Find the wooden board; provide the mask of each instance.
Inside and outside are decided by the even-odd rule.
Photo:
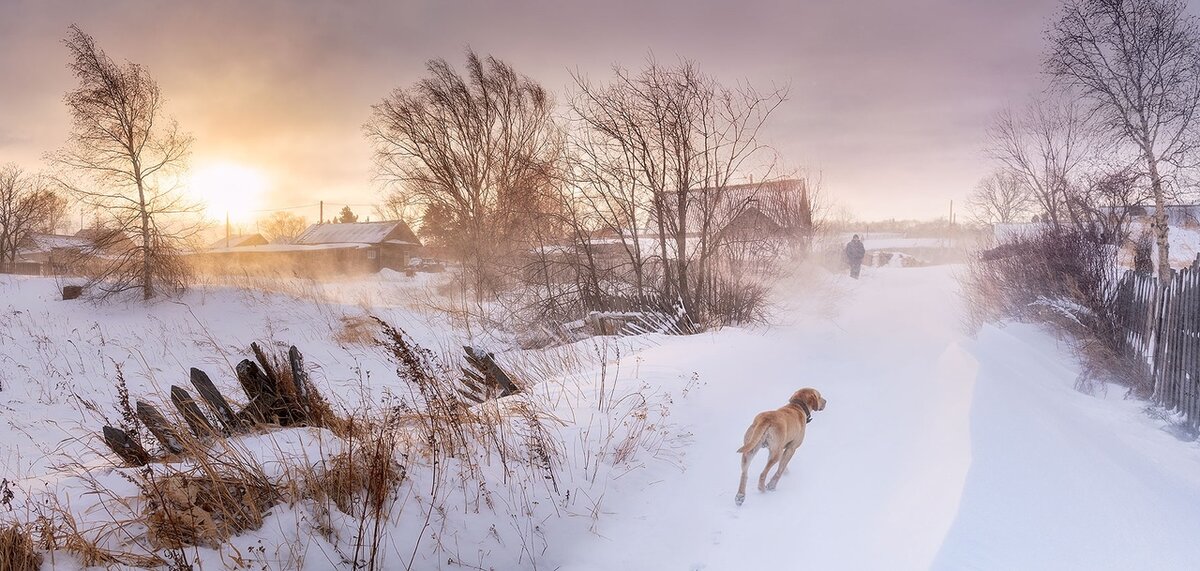
[[[193,367],[190,371],[190,380],[201,398],[206,404],[226,431],[230,433],[238,431],[242,426],[234,412],[224,397],[211,381],[206,373]]]

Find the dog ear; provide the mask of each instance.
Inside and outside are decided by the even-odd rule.
[[[804,390],[804,400],[812,411],[820,410],[820,398],[816,390],[808,388]]]

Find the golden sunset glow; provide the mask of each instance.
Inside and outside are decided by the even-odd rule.
[[[201,166],[192,172],[188,189],[196,198],[205,204],[205,216],[223,221],[228,213],[230,221],[247,222],[255,218],[256,211],[263,208],[265,195],[270,185],[268,177],[261,170],[236,163],[223,161]]]

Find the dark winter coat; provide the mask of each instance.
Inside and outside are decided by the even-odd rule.
[[[845,254],[849,262],[854,263],[861,263],[861,262],[865,255],[865,249],[861,241],[862,240],[852,240],[845,246]]]

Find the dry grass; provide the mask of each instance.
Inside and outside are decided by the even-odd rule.
[[[203,474],[197,475],[175,473],[160,477],[149,478],[142,487],[147,506],[144,521],[148,528],[148,540],[158,548],[175,549],[192,545],[216,547],[232,535],[261,527],[265,512],[280,500],[280,492],[268,483],[261,480],[243,479],[235,476],[223,477]]]
[[[131,486],[114,488],[109,469],[76,465],[74,474],[85,481],[83,497],[98,498],[86,515],[61,499],[42,510],[34,536],[44,550],[69,552],[88,565],[187,568],[199,556],[193,546],[215,547],[237,564],[255,568],[270,556],[233,548],[234,536],[261,528],[274,510],[300,509],[310,523],[297,536],[316,533],[333,548],[321,551],[331,567],[370,569],[412,568],[418,556],[464,563],[476,547],[458,544],[455,525],[466,524],[482,511],[496,514],[495,540],[506,553],[519,553],[520,567],[535,567],[548,545],[543,527],[551,515],[600,518],[604,494],[594,488],[644,464],[643,453],[669,458],[671,444],[662,423],[666,405],[647,387],[618,391],[621,354],[602,339],[543,351],[515,366],[503,366],[530,386],[555,382],[560,390],[526,393],[472,407],[458,399],[458,362],[419,346],[402,331],[378,320],[371,327],[383,333],[375,344],[390,357],[410,394],[336,409],[314,391],[310,392],[308,425],[323,426],[336,436],[336,448],[322,450],[319,458],[299,458],[282,473],[263,469],[267,459],[242,447],[239,440],[192,436],[180,429],[185,451],[178,462],[117,471]],[[278,352],[266,354],[286,399],[300,399],[285,359]],[[572,395],[568,399],[595,403],[593,410],[569,410],[560,418],[564,403],[549,393]],[[292,553],[285,567],[302,567],[304,555]],[[599,378],[584,378],[581,373],[598,369]],[[463,514],[461,523],[446,514]]]
[[[368,317],[360,316],[345,316],[340,319],[340,329],[335,333],[334,338],[341,346],[350,345],[369,346],[375,343],[378,330],[376,323]]]
[[[35,571],[40,568],[43,557],[35,548],[31,534],[22,527],[14,524],[0,527],[0,571]]]

